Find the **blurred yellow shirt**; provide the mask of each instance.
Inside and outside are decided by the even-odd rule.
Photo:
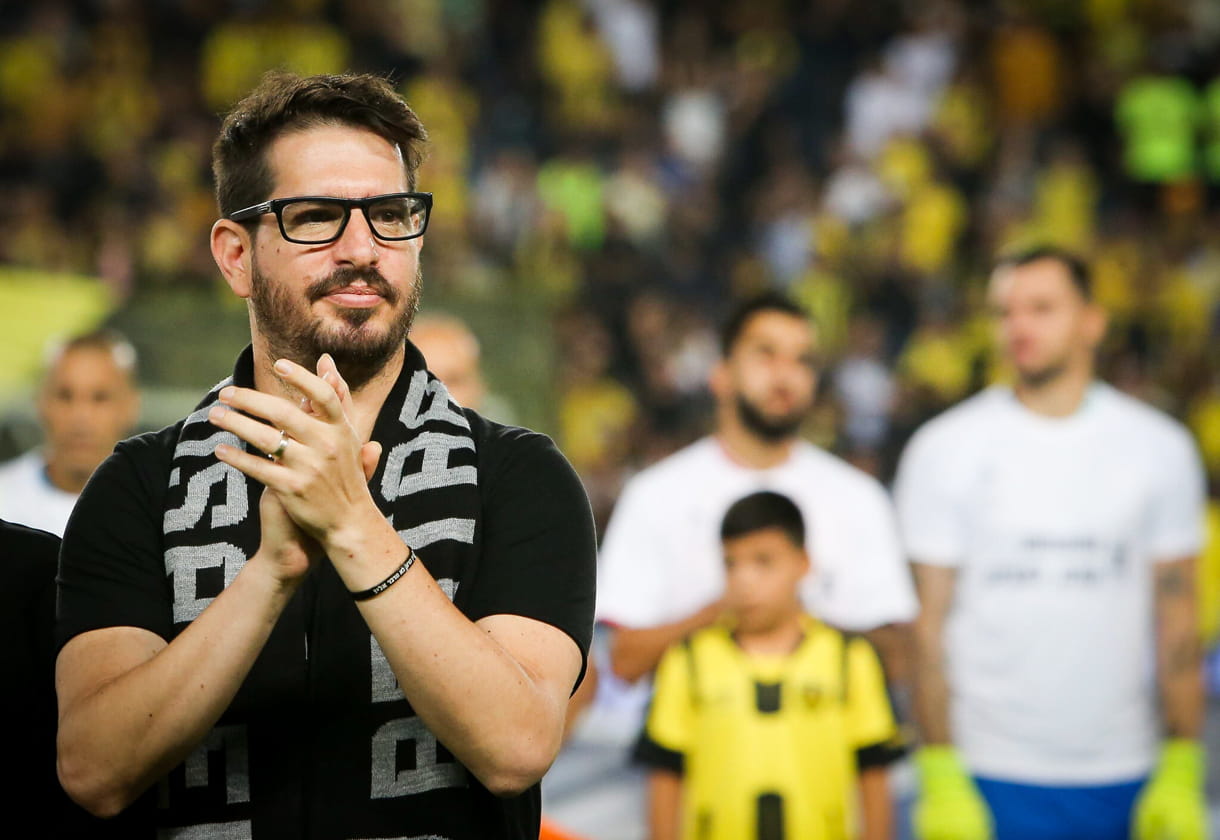
[[[971,379],[977,354],[974,341],[960,329],[926,326],[918,329],[909,341],[899,360],[898,371],[907,382],[928,387],[946,402],[954,401],[965,395],[971,383]]]
[[[917,188],[911,195],[902,214],[901,235],[901,247],[902,263],[924,274],[938,273],[948,268],[954,256],[958,240],[967,218],[967,204],[957,189],[943,183],[931,182]]]
[[[751,656],[739,648],[726,626],[713,626],[668,650],[659,666],[641,756],[649,764],[648,754],[661,758],[657,765],[680,755],[683,779],[682,837],[686,840],[737,840],[759,836],[760,823],[769,817],[780,823],[774,836],[815,840],[843,840],[857,836],[857,763],[860,750],[895,748],[899,738],[879,661],[871,645],[861,637],[849,637],[806,616],[804,639],[790,656]]]

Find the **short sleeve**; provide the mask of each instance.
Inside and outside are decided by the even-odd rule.
[[[464,608],[471,621],[498,614],[519,615],[549,624],[571,636],[586,659],[592,637],[596,566],[596,538],[590,506],[578,476],[549,438],[527,430],[483,422],[489,425],[479,444],[480,482],[482,486],[482,556],[469,603]]]
[[[1166,440],[1163,451],[1157,461],[1158,492],[1152,494],[1152,504],[1147,523],[1146,543],[1149,554],[1154,561],[1169,561],[1199,554],[1204,546],[1206,513],[1206,482],[1203,468],[1192,439],[1185,430],[1178,428],[1173,436]]]
[[[638,479],[627,484],[616,505],[607,527],[599,558],[597,620],[610,625],[631,628],[651,627],[661,623],[660,616],[665,615],[666,569],[669,564],[658,555],[659,547],[667,543],[657,532],[663,527],[662,519],[665,506],[657,503],[648,485]]]
[[[915,562],[947,566],[959,566],[966,550],[966,532],[961,503],[957,498],[948,466],[949,455],[939,443],[943,436],[929,433],[937,430],[925,429],[915,435],[901,457],[894,485],[894,496],[901,538],[908,557]]]
[[[891,706],[881,664],[873,647],[865,638],[852,636],[846,641],[847,675],[847,723],[850,740],[863,766],[886,764],[902,755],[899,731]]]
[[[891,500],[880,485],[870,483],[864,491],[852,495],[851,515],[857,524],[852,532],[852,553],[844,556],[852,561],[849,567],[830,570],[835,583],[831,596],[814,602],[816,612],[824,620],[840,628],[861,631],[891,623],[913,621],[918,612],[918,602],[898,531],[896,517]]]
[[[56,620],[57,650],[78,634],[107,627],[132,626],[148,630],[167,640],[172,638],[172,595],[164,564],[161,517],[168,480],[173,433],[170,429],[155,435],[144,435],[120,443],[113,454],[95,471],[80,497],[66,528],[60,555]]]
[[[635,751],[635,758],[639,763],[656,768],[682,772],[684,757],[690,748],[693,735],[693,710],[691,678],[690,645],[683,643],[672,647],[665,653],[657,669],[652,701],[647,717],[644,732]]]

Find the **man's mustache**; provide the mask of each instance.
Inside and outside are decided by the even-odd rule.
[[[382,274],[375,268],[343,268],[316,282],[307,289],[307,296],[311,302],[318,300],[338,290],[361,282],[384,299],[388,303],[397,304],[398,294]]]

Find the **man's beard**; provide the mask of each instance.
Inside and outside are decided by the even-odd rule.
[[[735,398],[736,410],[743,425],[752,433],[762,440],[769,443],[779,443],[795,436],[808,412],[808,407],[804,407],[779,416],[767,416],[743,395],[739,393]]]
[[[310,286],[304,293],[305,305],[287,289],[268,280],[255,262],[253,267],[251,301],[257,322],[273,359],[287,358],[313,371],[322,354],[329,353],[350,389],[356,392],[377,375],[404,345],[419,304],[422,272],[417,270],[415,282],[397,316],[383,332],[364,328],[378,308],[338,309],[339,327],[314,316],[308,307],[334,291],[361,280],[381,297],[386,306],[397,307],[402,296],[376,268],[341,268]]]
[[[1068,366],[1067,362],[1057,362],[1059,363],[1048,364],[1034,370],[1016,370],[1017,377],[1022,385],[1031,389],[1039,389],[1053,382],[1064,374]]]

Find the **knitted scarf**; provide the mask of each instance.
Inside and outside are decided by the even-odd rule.
[[[325,560],[311,571],[286,608],[235,699],[203,744],[160,785],[160,836],[235,838],[252,836],[392,836],[418,836],[425,832],[450,835],[451,818],[430,824],[425,813],[457,805],[471,783],[467,772],[438,744],[407,703],[384,656],[332,566]],[[476,449],[468,420],[440,382],[425,370],[423,357],[408,342],[404,369],[376,419],[372,438],[383,444],[382,459],[369,485],[376,504],[460,609],[462,587],[472,579],[477,562],[476,527],[480,512]],[[175,635],[197,618],[259,548],[258,501],[262,485],[214,457],[219,442],[253,449],[207,421],[207,413],[226,384],[253,387],[253,352],[248,347],[238,359],[233,375],[215,386],[182,424],[173,455],[163,526],[165,566],[171,592]],[[421,795],[434,805],[420,809]]]

